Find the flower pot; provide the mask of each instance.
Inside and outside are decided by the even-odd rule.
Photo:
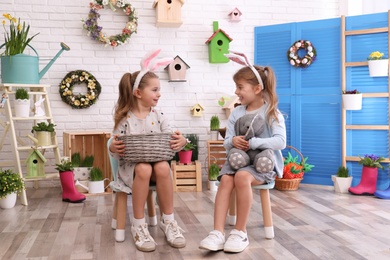
[[[218,140],[218,136],[219,132],[218,130],[212,130],[210,131],[211,139],[212,140]]]
[[[383,77],[388,76],[388,59],[383,59],[379,60],[370,60],[368,61],[369,71],[370,77]]]
[[[30,111],[30,99],[16,99],[14,104],[15,110],[15,117],[22,117],[24,118],[29,117]]]
[[[179,151],[178,156],[179,154],[179,162],[184,164],[188,164],[191,163],[192,155],[192,150],[187,151],[181,150],[183,151]]]
[[[344,109],[349,110],[361,110],[362,108],[362,93],[358,93],[360,94],[342,94],[342,98],[343,104]]]
[[[38,140],[37,142],[37,146],[48,146],[52,144],[51,139],[51,137],[52,133],[47,131],[39,131],[35,133],[36,139]]]
[[[217,191],[218,189],[218,184],[217,186],[218,181],[209,180],[209,185],[210,191]]]
[[[5,209],[9,209],[14,207],[16,203],[17,195],[14,191],[13,193],[9,194],[4,198],[0,199],[0,208]]]
[[[89,181],[88,184],[88,193],[95,194],[100,193],[104,193],[105,188],[104,185],[104,180],[100,180],[102,181]]]
[[[338,193],[348,193],[348,190],[351,186],[352,181],[352,177],[337,177],[336,175],[332,175],[331,177],[334,184],[335,192]]]

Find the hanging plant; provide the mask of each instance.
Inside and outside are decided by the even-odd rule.
[[[109,45],[114,47],[128,43],[129,38],[132,34],[137,32],[137,20],[138,18],[134,7],[132,7],[128,0],[95,0],[90,3],[90,11],[87,20],[82,20],[83,24],[84,22],[83,28],[88,31],[88,35],[94,40],[105,44],[106,46]],[[128,18],[128,21],[124,27],[121,33],[116,35],[108,36],[103,32],[103,27],[98,25],[98,20],[100,17],[99,10],[103,9],[108,7],[115,12],[119,7],[125,13]]]

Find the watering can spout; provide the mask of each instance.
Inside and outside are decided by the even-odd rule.
[[[49,63],[43,68],[41,72],[39,72],[39,78],[40,80],[43,76],[48,70],[56,60],[61,54],[64,50],[68,51],[71,49],[64,43],[62,42],[60,43],[61,49]]]

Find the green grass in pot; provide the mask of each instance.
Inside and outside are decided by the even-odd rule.
[[[219,167],[216,163],[212,163],[210,166],[209,171],[209,180],[212,181],[216,181],[220,171]]]
[[[218,116],[217,115],[213,115],[210,120],[210,130],[213,131],[218,131],[220,127],[220,121]]]
[[[81,161],[81,157],[80,153],[77,152],[77,153],[72,154],[71,159],[71,161],[74,167],[80,167]]]
[[[345,178],[349,177],[349,169],[347,167],[341,166],[338,168],[337,175],[336,173],[337,177],[339,177]]]
[[[88,156],[86,156],[83,161],[82,161],[80,166],[83,167],[92,167],[94,162],[94,156],[92,155]]]
[[[15,95],[15,99],[19,99],[21,100],[25,99],[29,99],[29,95],[26,89],[21,88],[17,88],[19,89],[16,89]]]
[[[100,181],[104,180],[103,173],[101,169],[97,167],[93,167],[90,172],[90,181]]]

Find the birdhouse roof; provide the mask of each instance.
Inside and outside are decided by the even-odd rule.
[[[211,37],[204,43],[208,44],[217,34],[222,33],[230,40],[228,41],[232,41],[233,40],[224,30],[220,29],[219,29],[215,31]]]
[[[200,108],[203,110],[205,109],[198,103],[196,104],[190,109],[193,110],[199,107]]]
[[[187,68],[191,68],[190,67],[178,54],[174,59],[175,60],[179,59],[185,64]],[[164,68],[166,69],[173,63],[169,63],[171,64],[169,64]]]
[[[153,4],[153,8],[155,8],[157,5],[159,1],[160,0],[155,0]],[[179,1],[181,4],[182,6],[184,4],[184,0],[172,0],[175,1]],[[166,2],[166,0],[163,1]]]
[[[41,162],[45,162],[47,161],[43,154],[38,150],[34,149],[27,158],[26,161],[27,162],[31,157],[35,155],[43,161]]]
[[[242,14],[242,13],[237,7],[233,9],[229,14],[229,16],[233,15],[234,12],[238,12],[238,15],[241,16]]]
[[[240,102],[238,97],[233,98],[229,99],[229,102],[226,102],[224,106],[223,105],[223,109],[233,109],[235,104],[237,103],[241,103]]]

